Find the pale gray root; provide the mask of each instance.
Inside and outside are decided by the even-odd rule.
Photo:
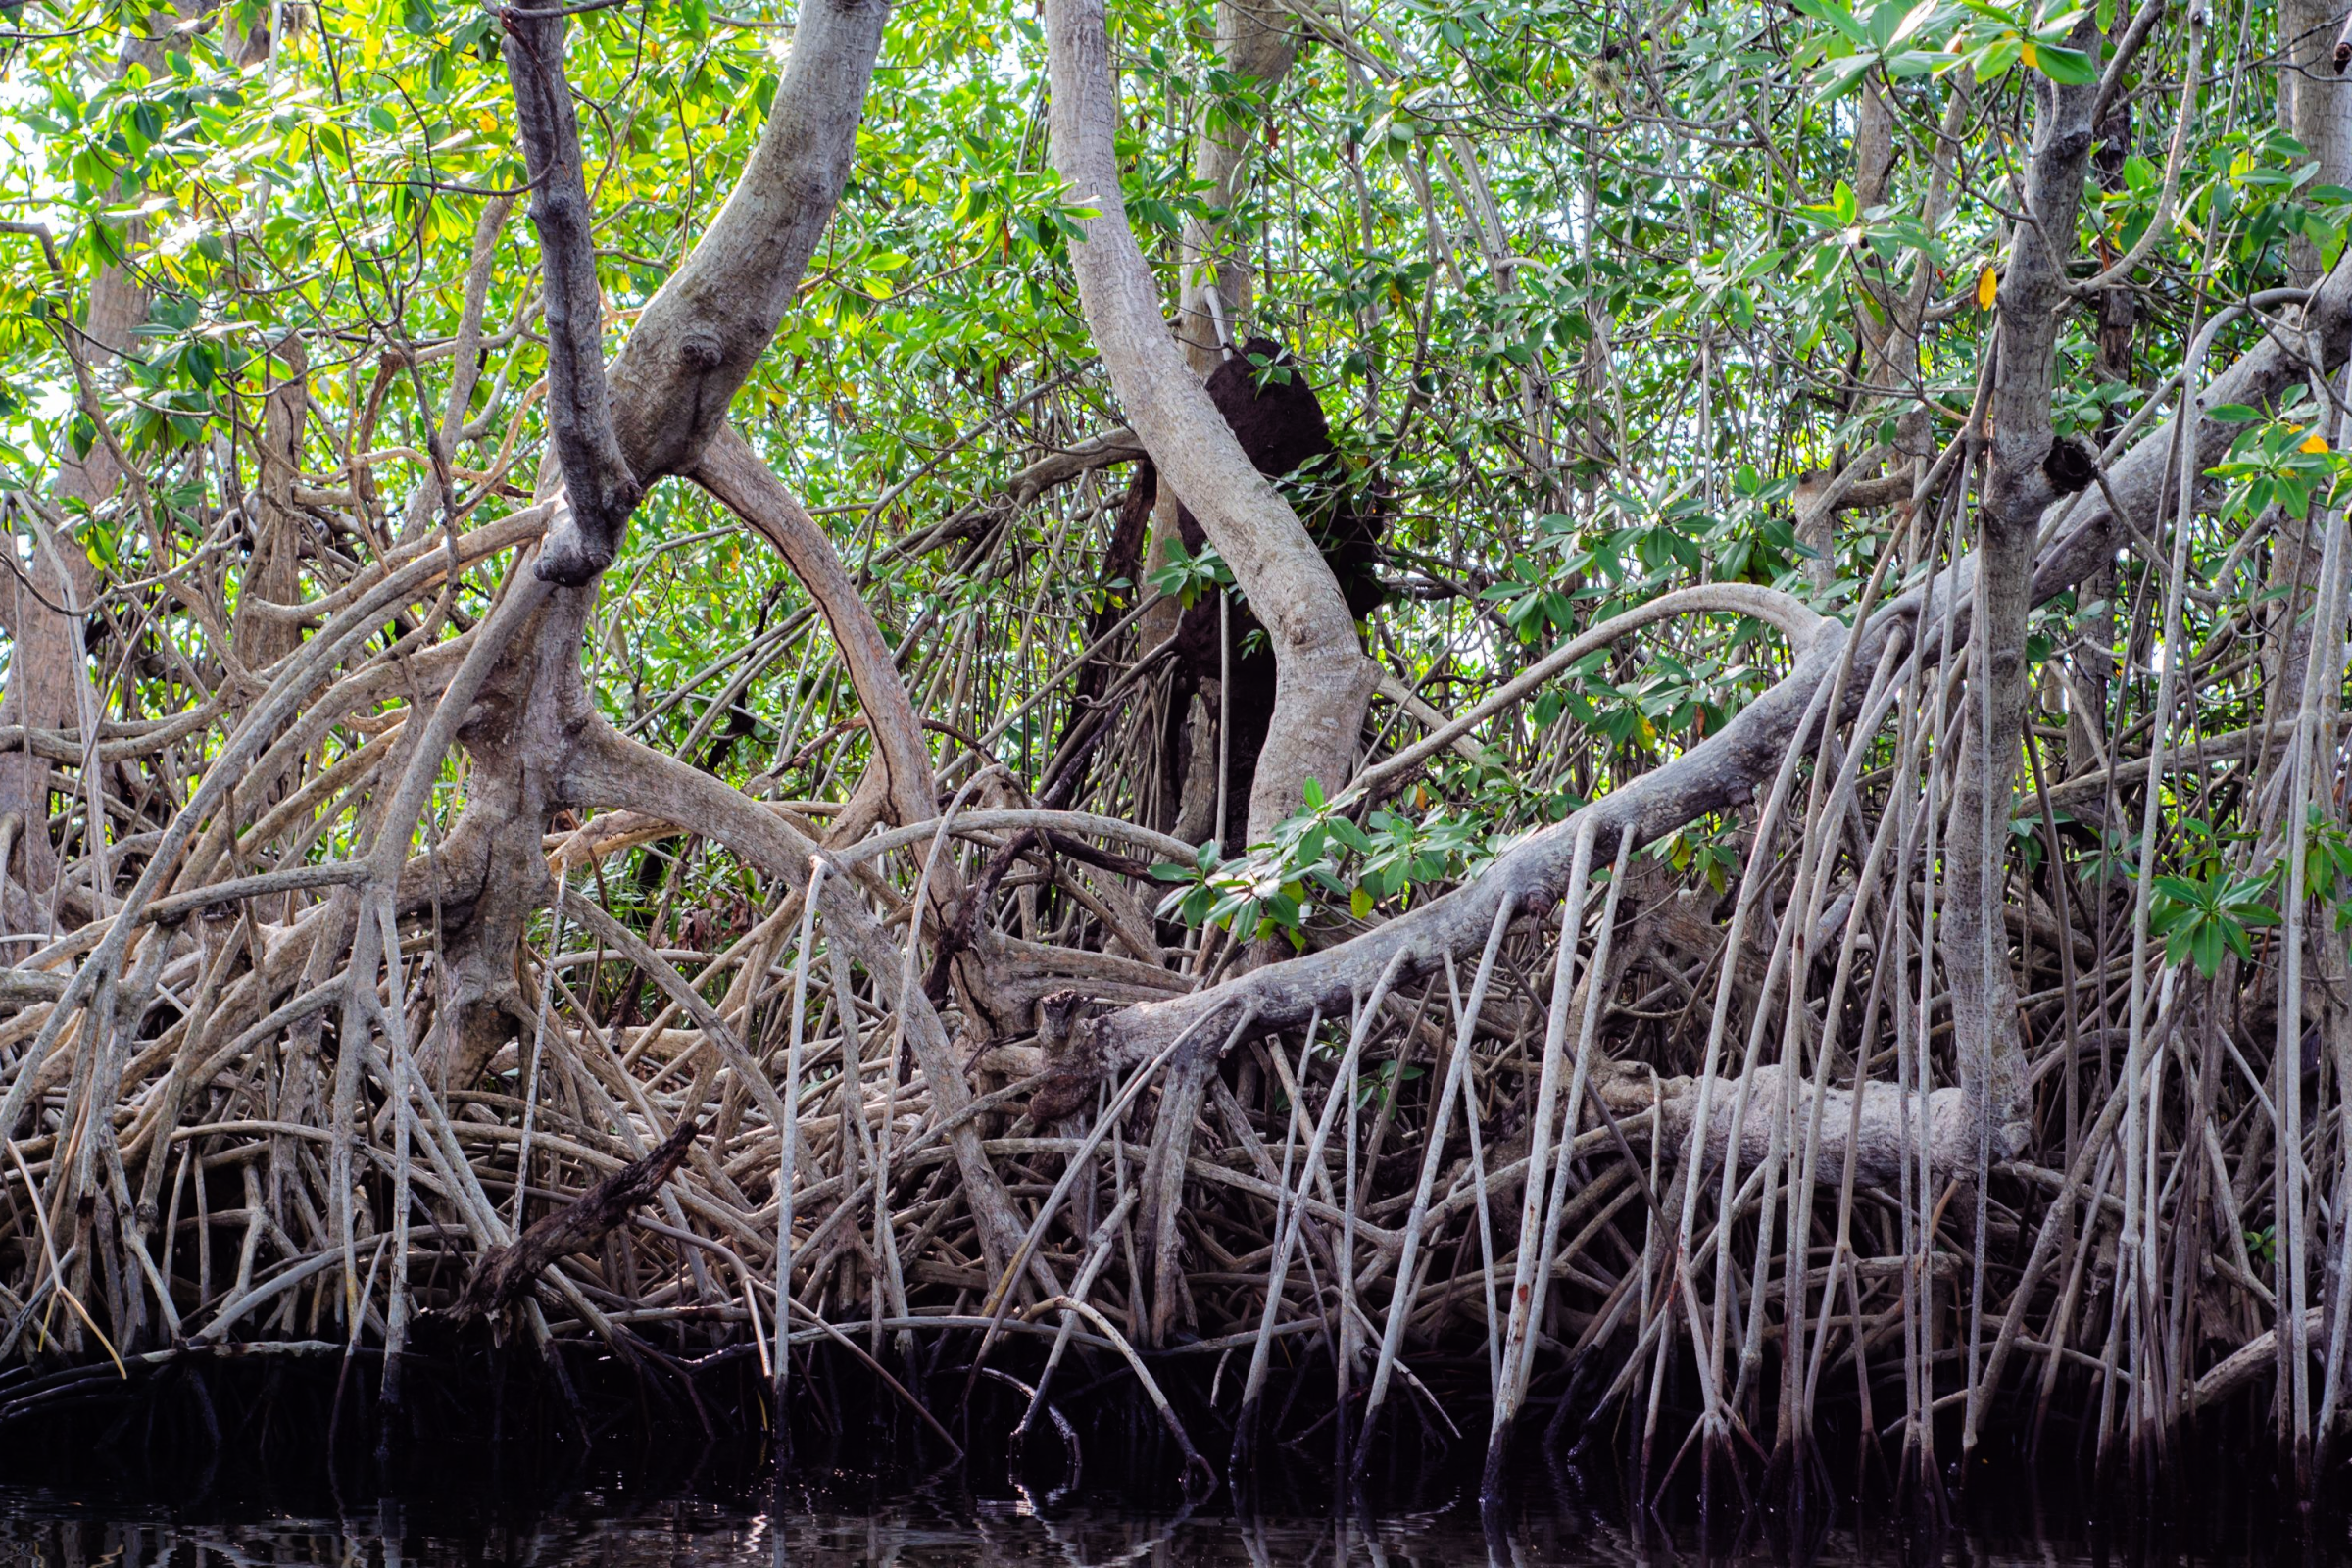
[[[774,811],[722,781],[624,737],[599,721],[581,736],[564,794],[574,800],[613,805],[694,828],[796,888],[806,888],[819,848]],[[943,1024],[919,986],[905,987],[903,951],[840,877],[827,877],[818,897],[828,931],[866,971],[883,1005],[899,1007],[902,1026],[939,1116],[954,1127],[948,1139],[992,1269],[1003,1270],[1026,1232],[981,1143],[980,1130],[964,1112],[975,1097]],[[1048,1291],[1059,1289],[1035,1259],[1031,1269]]]
[[[1917,1158],[1922,1109],[1916,1096],[1882,1081],[1863,1084],[1859,1123],[1854,1122],[1853,1091],[1832,1087],[1817,1090],[1802,1073],[1793,1076],[1791,1125],[1805,1126],[1820,1105],[1822,1166],[1840,1166],[1851,1145],[1858,1181],[1864,1186],[1890,1189],[1898,1185],[1904,1160]],[[1704,1160],[1711,1165],[1723,1160],[1736,1125],[1742,1168],[1760,1167],[1771,1150],[1774,1129],[1790,1095],[1791,1075],[1779,1063],[1756,1066],[1748,1072],[1743,1115],[1738,1110],[1739,1096],[1717,1092],[1709,1116]],[[1699,1110],[1698,1079],[1677,1076],[1652,1082],[1647,1074],[1620,1066],[1593,1081],[1595,1090],[1619,1121],[1657,1107],[1657,1135],[1678,1152],[1689,1150]],[[1939,1179],[1969,1176],[1978,1154],[1975,1125],[1963,1089],[1947,1088],[1931,1091],[1925,1110],[1927,1148],[1932,1167]],[[1605,1125],[1588,1106],[1584,1125],[1589,1130]]]

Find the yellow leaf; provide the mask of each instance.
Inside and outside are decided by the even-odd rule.
[[[1987,264],[1981,272],[1976,291],[1978,305],[1981,310],[1992,309],[2000,277],[1994,268]]]
[[[2036,43],[2029,38],[2021,42],[2021,58],[2024,65],[2031,69],[2038,67],[2038,53]]]
[[[2325,454],[2330,449],[2328,443],[2324,435],[2315,431],[2299,444],[2298,451],[2305,454]]]
[[[486,134],[496,130],[498,124],[497,116],[486,110],[479,113],[475,118],[476,127]]]

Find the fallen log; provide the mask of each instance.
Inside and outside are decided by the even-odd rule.
[[[606,1177],[572,1202],[533,1223],[514,1242],[483,1254],[448,1315],[462,1324],[495,1315],[517,1300],[549,1265],[565,1256],[589,1250],[628,1220],[632,1211],[653,1200],[683,1160],[702,1124],[682,1117],[677,1127],[652,1152]]]

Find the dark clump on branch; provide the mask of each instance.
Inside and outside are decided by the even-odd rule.
[[[1378,572],[1384,524],[1377,483],[1351,488],[1323,408],[1297,358],[1275,340],[1251,338],[1211,372],[1204,388],[1259,473],[1285,483],[1283,489],[1329,564],[1349,610],[1360,620],[1387,597]],[[1238,602],[1227,625],[1231,689],[1225,822],[1215,828],[1229,851],[1240,847],[1257,757],[1267,737],[1274,705],[1276,662],[1259,619]],[[1194,695],[1209,698],[1212,715],[1226,665],[1219,653],[1217,600],[1206,596],[1182,614],[1174,641],[1176,670],[1161,738],[1162,828],[1176,827],[1191,750],[1190,708]],[[1139,594],[1159,480],[1156,465],[1145,457],[1122,499],[1100,573],[1101,593],[1086,628],[1089,647],[1104,637]],[[1070,725],[1055,748],[1056,761],[1038,791],[1041,804],[1062,806],[1082,795],[1094,750],[1108,733],[1108,715],[1099,710],[1114,666],[1099,658],[1084,664],[1074,681]],[[1177,511],[1178,535],[1187,554],[1197,556],[1209,545],[1204,528],[1180,498]]]
[[[2097,480],[2099,468],[2097,455],[2084,443],[2075,438],[2061,438],[2054,441],[2043,463],[2043,471],[2055,491],[2062,496],[2085,490]]]
[[[1249,340],[1210,374],[1205,389],[1259,473],[1291,482],[1282,487],[1329,564],[1351,613],[1361,620],[1386,598],[1377,573],[1384,520],[1374,489],[1350,490],[1324,410],[1297,359],[1278,343],[1261,337]],[[1220,679],[1229,686],[1220,699],[1231,730],[1225,746],[1224,819],[1216,829],[1229,854],[1242,845],[1257,756],[1265,743],[1275,707],[1276,660],[1259,618],[1238,602],[1227,618],[1225,640],[1230,665],[1220,657],[1218,605],[1205,597],[1183,614],[1177,645],[1178,671],[1163,754],[1178,774],[1187,751],[1183,729],[1191,695],[1215,693]],[[1179,504],[1178,526],[1186,551],[1198,555],[1209,542],[1194,513]]]

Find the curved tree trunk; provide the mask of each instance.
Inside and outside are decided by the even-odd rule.
[[[1221,358],[1225,344],[1241,342],[1251,305],[1253,274],[1246,262],[1220,244],[1230,219],[1189,214],[1181,226],[1178,331],[1191,368],[1203,382]],[[1216,8],[1216,56],[1225,72],[1251,78],[1270,99],[1296,59],[1297,39],[1288,14],[1279,8],[1220,0]],[[1195,150],[1194,177],[1207,184],[1202,199],[1212,211],[1226,215],[1239,193],[1252,126],[1230,120],[1211,125],[1204,119]],[[1154,471],[1152,484],[1166,499],[1153,505],[1156,520],[1146,547],[1145,574],[1169,564],[1176,537],[1174,490]],[[1176,630],[1177,607],[1168,603],[1146,612],[1143,645],[1155,648]]]
[[[1114,153],[1117,105],[1101,0],[1055,0],[1048,6],[1052,146],[1073,209],[1092,212],[1071,254],[1087,321],[1132,425],[1166,480],[1194,512],[1269,630],[1277,664],[1276,717],[1251,789],[1247,832],[1257,840],[1298,806],[1309,778],[1335,789],[1349,774],[1378,671],[1364,653],[1338,583],[1299,518],[1255,469],[1193,372],[1163,319],[1158,290],[1128,222]]]
[[[570,754],[597,721],[582,680],[579,653],[597,573],[611,559],[636,501],[654,480],[701,460],[720,428],[729,400],[770,339],[843,187],[887,9],[881,0],[820,0],[805,9],[767,124],[733,195],[684,263],[645,310],[608,376],[601,350],[602,309],[585,219],[585,189],[562,55],[567,24],[561,14],[522,22],[509,61],[534,191],[531,216],[541,234],[549,317],[551,447],[565,485],[537,570],[560,587],[516,636],[467,717],[461,737],[475,757],[466,801],[449,838],[464,854],[445,858],[480,879],[436,890],[449,930],[444,1004],[455,1014],[430,1062],[454,1084],[470,1084],[502,1042],[529,1021],[513,962],[525,920],[553,896],[541,838],[556,809],[596,804],[567,796]],[[906,701],[872,691],[873,662],[857,658],[873,638],[846,624],[838,561],[810,584],[832,617],[878,724]],[[895,795],[922,801],[928,788],[904,754],[887,748]],[[751,481],[721,461],[724,487],[749,493]],[[414,824],[395,820],[384,826],[405,844]],[[807,554],[795,568],[819,567]]]
[[[1833,622],[1802,647],[1790,672],[1714,734],[1656,768],[1509,848],[1477,879],[1347,942],[1168,1001],[1130,1006],[1102,1020],[1097,1031],[1106,1061],[1116,1068],[1145,1061],[1212,1009],[1248,1007],[1265,1031],[1299,1026],[1317,1011],[1343,1010],[1401,952],[1400,984],[1478,951],[1505,895],[1531,914],[1564,894],[1578,833],[1592,821],[1595,864],[1613,857],[1622,834],[1644,846],[1708,813],[1751,801],[1770,780],[1791,746],[1808,744],[1822,722],[1812,696],[1836,674],[1845,636],[1860,636],[1847,702],[1857,707],[1874,671],[1905,629],[1904,644],[1933,656],[1940,642],[1940,616],[1957,602],[1954,650],[1966,649],[1976,565],[1973,555],[1939,576],[1933,595],[1918,587],[1886,604],[1856,635]],[[2043,604],[2112,558],[2128,531],[2109,509],[2110,493],[2144,529],[2157,515],[2180,440],[2178,415],[2143,436],[2110,467],[2104,492],[2081,499],[2061,534],[2031,556],[2027,603]],[[2204,411],[2231,403],[2260,405],[2307,373],[2304,333],[2274,330],[2200,395],[2188,449],[2200,468],[2219,462],[2239,427],[2208,418]],[[2340,260],[2306,308],[2306,327],[2330,368],[2340,368],[2352,343],[2352,255]]]

